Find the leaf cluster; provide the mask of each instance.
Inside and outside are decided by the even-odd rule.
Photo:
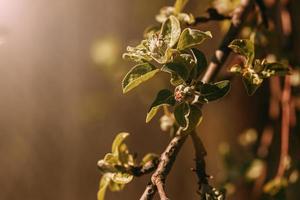
[[[126,93],[146,81],[150,79],[160,72],[165,72],[170,74],[170,83],[175,88],[173,92],[168,89],[163,89],[159,91],[155,99],[151,105],[147,114],[146,123],[151,120],[162,106],[170,106],[174,107],[174,114],[177,124],[182,127],[188,132],[194,129],[200,122],[202,118],[202,114],[200,108],[202,104],[218,99],[226,95],[230,87],[229,81],[223,81],[215,83],[203,83],[198,80],[202,73],[207,67],[207,61],[204,53],[199,50],[195,47],[202,43],[207,39],[212,38],[212,34],[208,31],[204,32],[196,29],[186,28],[182,30],[180,22],[176,16],[171,15],[163,22],[159,30],[151,30],[146,35],[146,39],[141,42],[137,47],[128,47],[127,52],[122,57],[128,58],[138,63],[127,73],[122,82],[123,93]]]
[[[233,65],[230,69],[230,73],[231,72],[241,75],[244,84],[248,95],[253,95],[257,89],[261,86],[263,80],[272,76],[282,76],[286,75],[290,73],[289,67],[282,64],[278,62],[269,62],[265,59],[259,60],[261,59],[255,59],[255,50],[254,41],[247,39],[235,39],[230,43],[229,47],[236,53],[240,55],[244,58],[244,62],[242,66],[238,64]]]

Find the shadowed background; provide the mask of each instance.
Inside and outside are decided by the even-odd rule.
[[[28,200],[94,200],[96,196],[100,176],[96,164],[110,149],[113,138],[120,130],[132,133],[127,142],[131,151],[138,153],[139,158],[147,152],[161,153],[169,140],[169,136],[159,130],[158,116],[149,124],[144,123],[147,110],[158,89],[168,84],[167,75],[163,74],[126,95],[121,94],[121,79],[134,63],[121,60],[121,55],[127,45],[135,45],[141,38],[144,27],[156,23],[154,17],[162,6],[173,4],[173,1],[147,0],[47,0],[0,0],[0,167],[0,199],[7,200],[23,199]],[[257,103],[264,89],[260,89],[255,97],[247,98],[240,80],[235,79],[231,93],[222,101],[210,104],[204,108],[204,120],[198,129],[208,151],[207,164],[209,173],[214,174],[217,181],[222,177],[222,167],[217,150],[220,141],[235,143],[235,135],[261,120],[258,113],[250,107],[240,106],[252,102]],[[184,146],[167,181],[167,189],[171,199],[196,199],[196,178],[190,169],[193,165],[193,149],[190,140]],[[138,199],[150,177],[146,177],[135,179],[124,191],[117,193],[107,193],[107,199]],[[214,23],[199,26],[203,30],[211,30],[215,38],[200,47],[210,56],[221,40],[219,27]],[[206,7],[207,1],[200,2],[193,0],[186,9],[196,15],[202,15]],[[267,99],[260,99],[260,107],[267,103]],[[232,105],[240,107],[232,110]]]

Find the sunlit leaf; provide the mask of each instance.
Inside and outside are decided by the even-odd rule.
[[[209,31],[203,32],[199,30],[187,28],[183,30],[181,34],[178,42],[177,49],[182,50],[193,47],[202,43],[205,39],[212,38],[212,36],[210,32]]]
[[[159,69],[148,63],[143,63],[135,66],[126,74],[122,82],[123,93],[126,93],[136,87],[140,84],[146,81],[151,78],[158,72],[159,72]]]
[[[240,65],[236,64],[232,66],[231,66],[229,70],[230,72],[240,74],[242,73],[242,67]]]
[[[116,191],[120,191],[124,189],[125,185],[126,184],[121,184],[111,181],[110,180],[109,187],[110,191],[115,192]]]
[[[143,166],[149,162],[153,161],[154,160],[159,158],[159,156],[157,154],[149,153],[145,155],[142,160],[140,164],[141,165]]]
[[[159,92],[156,97],[156,98],[150,107],[150,108],[147,114],[146,120],[147,124],[155,115],[160,107],[164,105],[171,105],[171,106],[175,105],[175,100],[172,92],[166,89],[164,89],[160,91]]]
[[[144,35],[143,33],[144,37],[145,38],[149,38],[150,35],[151,37],[151,35],[160,31],[160,26],[151,26],[147,27],[144,31]]]
[[[122,55],[123,59],[126,59],[131,60],[137,62],[143,62],[148,61],[148,62],[152,60],[152,58],[148,55],[148,51],[146,47],[145,46],[146,40],[143,40],[140,44],[135,47],[128,46],[127,48],[127,52]]]
[[[232,41],[228,47],[230,48],[236,53],[246,57],[247,61],[247,64],[252,64],[254,57],[255,54],[254,43],[247,39],[236,39]]]
[[[110,182],[110,178],[106,175],[103,175],[101,179],[100,178],[99,189],[97,195],[97,200],[104,200],[105,195],[107,187]]]
[[[120,149],[119,149],[121,145],[124,141],[129,135],[129,133],[123,132],[122,132],[118,134],[115,138],[112,145],[112,153],[118,156],[120,151]]]
[[[132,181],[133,177],[134,176],[126,173],[122,173],[120,172],[118,173],[114,173],[111,179],[112,179],[113,182],[120,184],[126,184]]]
[[[180,36],[181,31],[180,24],[177,18],[173,16],[170,16],[163,24],[161,29],[161,33],[160,33],[165,42],[168,44],[168,47],[173,47],[177,42]]]

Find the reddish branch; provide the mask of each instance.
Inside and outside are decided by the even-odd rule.
[[[159,190],[160,199],[164,200],[168,199],[164,189],[165,181],[172,167],[177,155],[186,139],[187,135],[182,130],[180,127],[177,132],[175,137],[171,140],[164,152],[161,154],[160,161],[156,170],[152,176],[151,181],[147,186],[140,200],[149,200],[153,199],[153,197],[157,190]],[[244,23],[254,4],[254,0],[242,0],[240,6],[236,8],[232,16],[231,25],[220,46],[214,55],[208,67],[208,68],[201,81],[204,82],[209,82],[214,79],[220,69],[223,65],[230,54],[230,50],[228,46],[232,40],[236,38]],[[200,179],[203,179],[202,174]]]
[[[283,176],[286,168],[286,160],[288,156],[289,142],[289,138],[290,118],[290,105],[289,105],[291,97],[291,92],[290,77],[286,75],[285,79],[284,88],[282,94],[282,100],[281,104],[282,108],[282,115],[281,134],[281,151],[279,165],[277,172],[277,177],[279,177],[279,178]]]

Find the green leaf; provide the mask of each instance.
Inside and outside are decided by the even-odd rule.
[[[205,83],[200,85],[200,92],[201,96],[202,96],[208,101],[213,101],[219,99],[223,97],[229,92],[230,88],[230,81],[226,80],[225,81],[221,81],[213,84],[209,83]]]
[[[161,27],[159,26],[151,26],[147,27],[144,31],[143,36],[144,34],[144,38],[149,38],[151,35],[156,33],[159,32]]]
[[[187,28],[183,30],[180,36],[177,47],[178,50],[184,50],[184,49],[193,47],[202,43],[205,39],[212,38],[212,36],[210,32],[208,31],[204,32],[194,29]]]
[[[260,87],[261,83],[259,84],[253,84],[253,82],[247,78],[243,77],[242,78],[243,82],[246,89],[246,91],[249,96],[252,96],[259,87]]]
[[[149,162],[159,158],[159,156],[157,154],[149,153],[145,155],[142,160],[140,164],[142,166],[143,166]]]
[[[175,105],[175,100],[172,92],[166,89],[164,89],[160,91],[159,92],[156,97],[156,98],[150,107],[149,111],[148,111],[146,119],[146,123],[148,123],[155,115],[160,107],[164,105],[171,105],[171,106]]]
[[[117,156],[118,156],[120,152],[120,148],[124,141],[129,135],[129,133],[123,132],[122,132],[118,134],[115,138],[112,145],[112,153]]]
[[[114,173],[111,180],[116,183],[121,184],[126,184],[132,181],[133,177],[133,175],[125,173],[117,172],[119,173]]]
[[[188,118],[187,118],[189,114],[190,110],[189,105],[186,103],[182,103],[178,105],[175,108],[174,112],[174,116],[176,120],[177,123],[182,127],[187,127],[188,123]]]
[[[247,58],[247,62],[246,65],[251,64],[252,64],[254,57],[255,53],[254,50],[254,43],[247,39],[235,39],[230,43],[228,47],[230,48],[236,53],[246,57]]]
[[[134,159],[132,154],[130,154],[128,148],[126,144],[122,143],[119,148],[119,153],[118,158],[122,165],[126,164],[127,165],[134,165]]]
[[[262,72],[263,76],[266,77],[277,75],[280,76],[284,76],[288,74],[290,74],[290,68],[285,65],[282,64],[277,62],[273,62],[275,63],[265,63],[264,66],[264,70]]]
[[[188,116],[188,125],[185,130],[185,131],[189,132],[193,130],[201,123],[202,119],[202,113],[200,109],[196,106],[194,105],[190,105],[190,112]]]
[[[112,192],[119,191],[123,190],[125,186],[125,184],[122,184],[116,183],[112,181],[109,183],[109,188]]]
[[[185,81],[186,80],[188,79],[189,75],[189,71],[186,66],[182,63],[176,62],[170,62],[172,63],[168,63],[163,66],[161,70],[165,72],[168,72],[169,73],[178,75],[181,79]]]
[[[180,23],[176,17],[172,16],[170,16],[163,24],[161,29],[161,33],[160,34],[164,40],[164,42],[166,42],[170,48],[174,46],[177,42],[180,36],[181,31],[180,24]]]
[[[184,8],[188,1],[189,0],[176,0],[175,4],[174,5],[174,13],[179,14],[177,13],[181,13],[181,12]]]
[[[103,158],[104,162],[109,163],[107,164],[113,165],[118,163],[118,159],[116,155],[111,153],[107,153],[104,158],[104,160]],[[114,148],[116,148],[115,146]]]
[[[202,113],[200,109],[196,106],[194,105],[190,105],[186,103],[182,103],[175,107],[174,114],[176,120],[179,125],[185,129],[182,130],[189,132],[193,130],[196,126],[198,126],[202,119]]]
[[[100,178],[99,189],[97,195],[97,200],[104,200],[105,195],[107,187],[110,182],[110,178],[106,175],[103,175],[101,179]]]
[[[135,47],[128,46],[127,48],[127,52],[122,55],[123,59],[126,59],[131,60],[137,62],[143,62],[148,61],[148,62],[152,60],[152,58],[147,54],[148,52],[147,48],[145,46],[146,40],[143,40],[140,44]]]
[[[200,75],[207,67],[207,61],[205,56],[204,53],[199,50],[195,48],[192,48],[192,51],[194,56],[196,60],[196,64],[193,70],[194,78],[197,79]]]
[[[110,153],[109,153],[105,155],[104,159],[100,160],[99,160],[97,164],[99,168],[101,173],[104,174],[110,172],[116,172],[115,164],[116,166],[119,162],[119,160],[117,156],[117,155]]]
[[[171,73],[171,77],[170,82],[173,86],[177,86],[181,84],[184,84],[185,82],[179,75],[175,73]]]
[[[135,66],[126,74],[122,82],[123,93],[126,93],[136,87],[140,84],[146,81],[151,78],[157,73],[159,72],[159,69],[148,63],[143,63]]]
[[[229,71],[233,73],[240,74],[242,73],[242,67],[240,65],[236,64],[232,66],[231,66],[229,70]]]

